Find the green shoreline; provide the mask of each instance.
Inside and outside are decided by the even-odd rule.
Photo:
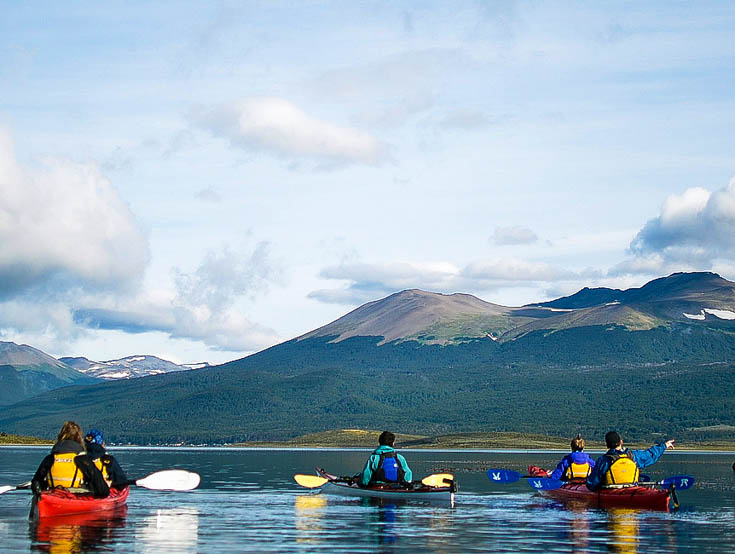
[[[570,439],[562,437],[512,432],[475,432],[427,436],[419,435],[397,434],[396,447],[407,449],[446,450],[568,450],[570,445]],[[372,448],[378,445],[379,430],[341,429],[303,435],[284,441],[254,441],[225,445],[229,447],[256,448]],[[735,451],[735,441],[701,441],[682,443],[675,448],[682,451]],[[40,438],[0,433],[0,446],[51,446],[54,441]],[[605,444],[600,441],[586,441],[587,450],[605,450]],[[651,444],[634,441],[625,445],[636,448],[646,448]],[[176,446],[198,446],[181,444]],[[135,446],[133,445],[115,445],[119,446]]]

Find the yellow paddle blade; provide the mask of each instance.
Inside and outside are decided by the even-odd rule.
[[[300,485],[306,488],[316,488],[322,486],[329,481],[326,478],[314,475],[300,474],[295,474],[294,477],[295,481]]]
[[[421,480],[422,484],[427,486],[438,487],[446,487],[450,485],[450,483],[444,480],[450,481],[454,481],[454,475],[450,473],[441,473],[439,474],[433,474],[426,477]]]

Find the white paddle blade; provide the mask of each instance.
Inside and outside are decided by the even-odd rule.
[[[294,477],[295,481],[300,485],[306,488],[317,488],[322,486],[329,481],[328,479],[319,476],[303,474],[295,474]]]
[[[157,472],[136,481],[135,485],[154,490],[160,490],[183,491],[195,489],[200,483],[200,476],[196,473],[183,470],[166,470]]]
[[[16,490],[16,486],[0,486],[0,494],[3,494],[12,490]]]
[[[427,486],[438,487],[446,487],[450,485],[450,483],[445,481],[454,481],[454,475],[450,473],[441,473],[439,474],[433,474],[426,477],[421,480],[422,483]]]

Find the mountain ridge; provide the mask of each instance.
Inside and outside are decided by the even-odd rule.
[[[632,439],[648,440],[665,431],[683,439],[734,438],[735,398],[729,391],[735,390],[735,321],[727,318],[735,314],[735,284],[711,274],[674,274],[618,300],[576,309],[542,306],[498,307],[467,295],[454,296],[410,290],[371,302],[312,332],[238,360],[203,369],[55,390],[0,410],[0,430],[49,437],[68,417],[103,428],[112,441],[138,444],[219,443],[282,439],[333,428],[394,428],[403,433],[431,435],[452,432],[534,432],[564,436],[579,432],[599,438],[610,428],[616,428]],[[397,338],[388,342],[383,335],[357,333],[393,333]],[[610,398],[626,400],[624,410]]]

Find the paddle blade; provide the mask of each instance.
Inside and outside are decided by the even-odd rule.
[[[664,479],[661,483],[664,487],[668,487],[673,484],[675,487],[675,489],[681,490],[685,490],[691,487],[695,483],[695,479],[693,476],[683,475],[678,476],[674,476]]]
[[[195,489],[200,484],[200,476],[196,473],[183,470],[165,470],[148,475],[144,478],[135,481],[135,485],[154,490],[160,490],[183,491]]]
[[[0,494],[4,494],[5,493],[16,489],[16,487],[14,486],[0,486]]]
[[[522,478],[521,474],[515,471],[504,469],[488,469],[487,472],[488,478],[492,481],[500,483],[511,483],[516,482]]]
[[[554,490],[560,488],[565,482],[560,480],[549,478],[533,477],[535,478],[529,478],[528,482],[531,487],[538,490]]]
[[[294,479],[298,484],[306,488],[317,488],[322,486],[328,482],[326,478],[314,475],[300,474],[295,474]]]
[[[432,474],[422,479],[421,483],[427,486],[434,487],[446,487],[451,485],[451,483],[454,479],[454,475],[450,473],[441,473],[437,474]]]

